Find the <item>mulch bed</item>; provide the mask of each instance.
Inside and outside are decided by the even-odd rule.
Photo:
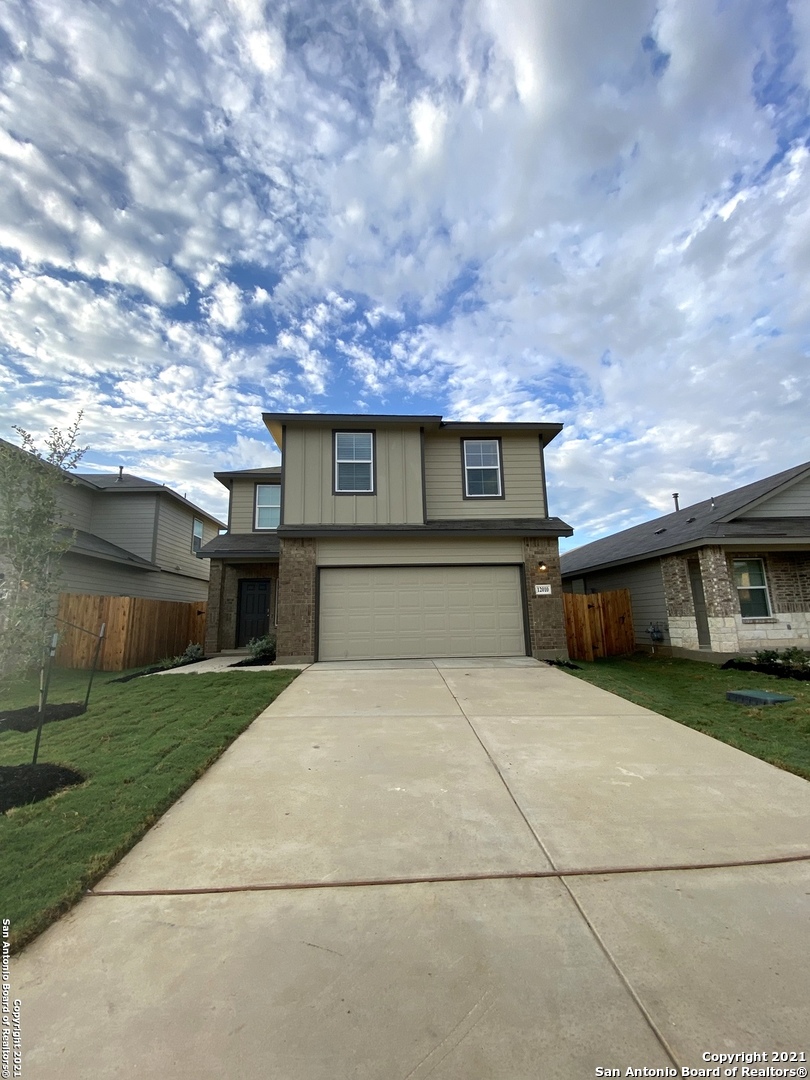
[[[81,774],[67,767],[46,763],[32,765],[0,766],[0,814],[10,809],[31,804],[42,800],[65,788],[84,782],[86,778]]]
[[[232,668],[237,667],[267,666],[272,665],[275,661],[275,656],[271,657],[247,658],[229,665],[227,666]]]
[[[810,681],[810,668],[795,668],[784,664],[772,663],[760,663],[733,658],[722,664],[721,669],[725,670],[729,669],[745,671],[753,671],[763,674],[775,676],[783,679],[788,678],[803,681]]]
[[[38,706],[34,705],[17,710],[5,711],[0,710],[0,731],[9,730],[24,732],[35,730],[38,726],[39,718]],[[71,702],[60,704],[46,704],[44,723],[63,720],[80,715],[86,711],[84,703]]]
[[[202,660],[194,660],[168,667],[164,665],[160,665],[152,666],[141,671],[135,672],[119,678],[109,680],[110,683],[126,683],[134,679],[153,674],[169,670],[173,670],[178,667],[184,667],[203,662]]]

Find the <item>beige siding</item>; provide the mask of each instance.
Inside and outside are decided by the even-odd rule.
[[[248,533],[253,531],[254,525],[255,499],[255,482],[251,480],[231,480],[232,486],[230,508],[230,533]]]
[[[667,636],[667,612],[660,561],[656,558],[631,566],[581,575],[584,579],[586,592],[605,592],[626,588],[630,590],[636,643],[649,645],[651,640],[646,628],[652,623],[657,623]]]
[[[798,482],[745,514],[744,518],[761,518],[784,517],[810,517],[810,477]]]
[[[200,515],[195,515],[191,509],[175,502],[168,497],[162,497],[160,501],[158,512],[158,524],[154,560],[161,568],[170,572],[208,580],[210,563],[208,559],[198,559],[192,549],[192,537],[193,521],[196,516],[203,521],[203,545],[218,535],[215,526]]]
[[[207,599],[208,585],[207,580],[184,577],[172,573],[139,571],[107,561],[68,554],[62,558],[60,588],[65,592],[99,595],[132,596],[190,602],[199,602]]]
[[[540,440],[537,434],[510,434],[506,432],[502,439],[503,469],[505,498],[486,498],[464,499],[463,491],[461,436],[444,433],[430,434],[425,438],[425,476],[427,520],[470,518],[535,517],[546,516],[543,494],[543,478]]]
[[[129,493],[124,495],[95,496],[91,531],[100,537],[148,560],[153,561],[154,524],[157,501],[157,495]]]
[[[400,567],[329,568],[321,573],[319,603],[319,660],[468,656],[520,656],[526,652],[519,569],[513,566],[414,566]]]
[[[459,537],[455,538],[420,538],[416,539],[398,538],[364,539],[323,538],[317,541],[316,559],[318,566],[365,566],[486,563],[517,563],[523,560],[522,538],[516,537],[490,538]]]
[[[59,505],[60,519],[64,525],[70,528],[91,532],[93,504],[93,492],[77,484],[70,484],[66,483],[61,486],[59,493]]]
[[[376,493],[371,495],[333,495],[333,440],[331,428],[287,428],[285,439],[284,524],[386,524],[423,523],[420,431],[417,427],[376,430]]]

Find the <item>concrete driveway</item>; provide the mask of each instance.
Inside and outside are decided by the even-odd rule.
[[[534,660],[319,664],[306,670],[85,900],[12,963],[12,997],[21,998],[24,1078],[142,1077],[301,1080],[528,1080],[626,1075],[626,1069],[722,1069],[768,1068],[771,1052],[809,1053],[810,784]],[[807,1069],[802,1060],[775,1065]]]

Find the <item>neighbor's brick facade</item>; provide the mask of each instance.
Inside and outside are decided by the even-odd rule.
[[[736,589],[733,582],[730,566],[724,549],[717,546],[699,548],[700,569],[706,603],[707,617],[712,618],[732,618],[739,613],[739,604]]]
[[[557,538],[523,538],[524,573],[531,652],[536,659],[568,659],[558,543]],[[534,584],[551,584],[551,596],[535,596]],[[542,562],[546,564],[547,571],[539,571],[537,565]]]
[[[789,613],[810,612],[810,554],[803,552],[772,552],[767,554],[746,552],[730,554],[729,562],[735,558],[760,558],[764,560],[766,577],[773,613]]]
[[[278,563],[229,563],[221,559],[211,559],[206,629],[205,652],[209,655],[236,648],[239,583],[241,579],[271,579],[271,624],[269,628],[272,632],[276,603],[276,591],[278,584]]]
[[[660,561],[667,612],[669,618],[695,618],[694,604],[689,575],[687,557],[679,555],[663,556]]]
[[[308,663],[314,661],[316,648],[315,612],[316,608],[316,540],[309,538],[283,538],[280,544],[277,654],[280,661]]]

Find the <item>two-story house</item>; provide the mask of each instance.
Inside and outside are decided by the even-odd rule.
[[[60,587],[63,592],[99,595],[128,596],[197,603],[207,599],[209,566],[196,558],[196,552],[224,527],[216,518],[164,485],[128,474],[121,468],[115,474],[67,474],[60,495],[60,518],[71,532],[72,544],[60,561]]]
[[[267,414],[262,417],[282,456],[281,467],[214,474],[230,490],[229,531],[202,547],[197,556],[212,559],[206,652],[210,654],[241,647],[253,637],[276,630],[279,661],[531,655],[541,659],[567,656],[559,570],[558,537],[573,532],[566,523],[548,514],[543,450],[561,429],[561,424],[447,422],[438,416]]]

